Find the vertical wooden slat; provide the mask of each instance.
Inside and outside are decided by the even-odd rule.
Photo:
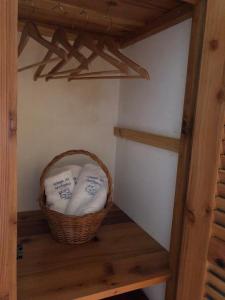
[[[204,37],[204,43],[198,92],[194,130],[193,137],[193,142],[187,198],[184,223],[179,275],[177,295],[177,299],[188,300],[192,299],[199,300],[203,298],[204,288],[204,282],[207,259],[207,255],[210,235],[213,219],[213,207],[214,203],[220,150],[220,145],[224,119],[224,107],[225,95],[223,78],[224,74],[225,52],[225,5],[224,0],[208,0],[207,4],[206,23]]]
[[[203,44],[203,37],[205,22],[206,1],[203,0],[195,7],[192,22],[192,28],[189,53],[186,87],[183,114],[183,123],[180,142],[179,156],[176,187],[175,199],[173,217],[173,222],[171,235],[170,258],[170,266],[172,273],[171,278],[167,284],[166,295],[166,300],[174,300],[176,294],[179,262],[182,234],[182,230],[184,210],[185,205],[187,188],[192,144],[192,131],[194,119],[200,70],[200,66]]]
[[[17,0],[1,0],[0,3],[0,299],[9,300],[16,300],[16,107],[17,85],[16,81],[17,59]]]

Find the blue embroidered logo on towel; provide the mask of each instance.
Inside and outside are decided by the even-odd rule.
[[[100,180],[98,177],[88,176],[87,181],[89,183],[87,187],[85,189],[88,194],[92,196],[95,196],[96,194],[99,190],[104,182],[104,180],[100,178]]]

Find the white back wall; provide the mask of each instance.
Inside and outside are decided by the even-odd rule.
[[[125,53],[148,69],[151,77],[150,81],[138,80],[121,80],[119,114],[118,126],[155,133],[176,138],[180,138],[186,78],[191,22],[188,20],[165,31],[155,35],[126,49]],[[117,144],[116,167],[115,199],[119,206],[125,211],[150,234],[164,246],[169,249],[170,236],[174,199],[178,155],[172,152],[125,140],[119,138]],[[164,285],[145,290],[151,300],[164,300]]]
[[[83,148],[95,153],[104,160],[114,175],[115,156],[116,148],[116,139],[113,135],[113,128],[117,122],[119,93],[119,81],[114,80],[102,80],[74,81],[69,83],[65,80],[58,80],[46,82],[42,79],[36,82],[33,81],[33,69],[19,73],[18,120],[18,178],[19,210],[32,210],[38,208],[37,201],[39,186],[39,179],[41,172],[44,167],[55,155],[72,148],[78,149]],[[35,42],[31,40],[19,59],[19,65],[24,66],[42,60],[46,51]],[[98,62],[98,67],[105,67],[104,63]]]

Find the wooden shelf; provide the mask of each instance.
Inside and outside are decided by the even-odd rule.
[[[168,266],[168,252],[116,207],[114,207],[106,219],[103,225],[94,239],[89,243],[77,246],[64,245],[56,242],[51,238],[41,212],[28,212],[19,214],[18,223],[19,242],[23,245],[23,258],[18,261],[18,300],[44,300],[101,299],[164,282],[168,279],[170,274]]]

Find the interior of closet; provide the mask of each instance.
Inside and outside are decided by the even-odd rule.
[[[17,286],[19,300],[35,299],[40,300],[101,299],[132,291],[166,283],[172,278],[170,237],[176,188],[176,178],[181,139],[181,130],[185,130],[182,120],[193,8],[191,1],[164,0],[156,1],[125,1],[19,0],[18,38],[18,77],[19,83],[18,94],[18,175],[19,187]],[[39,191],[39,178],[44,167],[56,154],[72,149],[85,149],[98,154],[107,165],[113,175],[114,205],[94,239],[86,244],[73,246],[56,243],[51,237],[47,223],[36,202]],[[164,295],[164,285],[145,291],[153,300],[163,299]]]

